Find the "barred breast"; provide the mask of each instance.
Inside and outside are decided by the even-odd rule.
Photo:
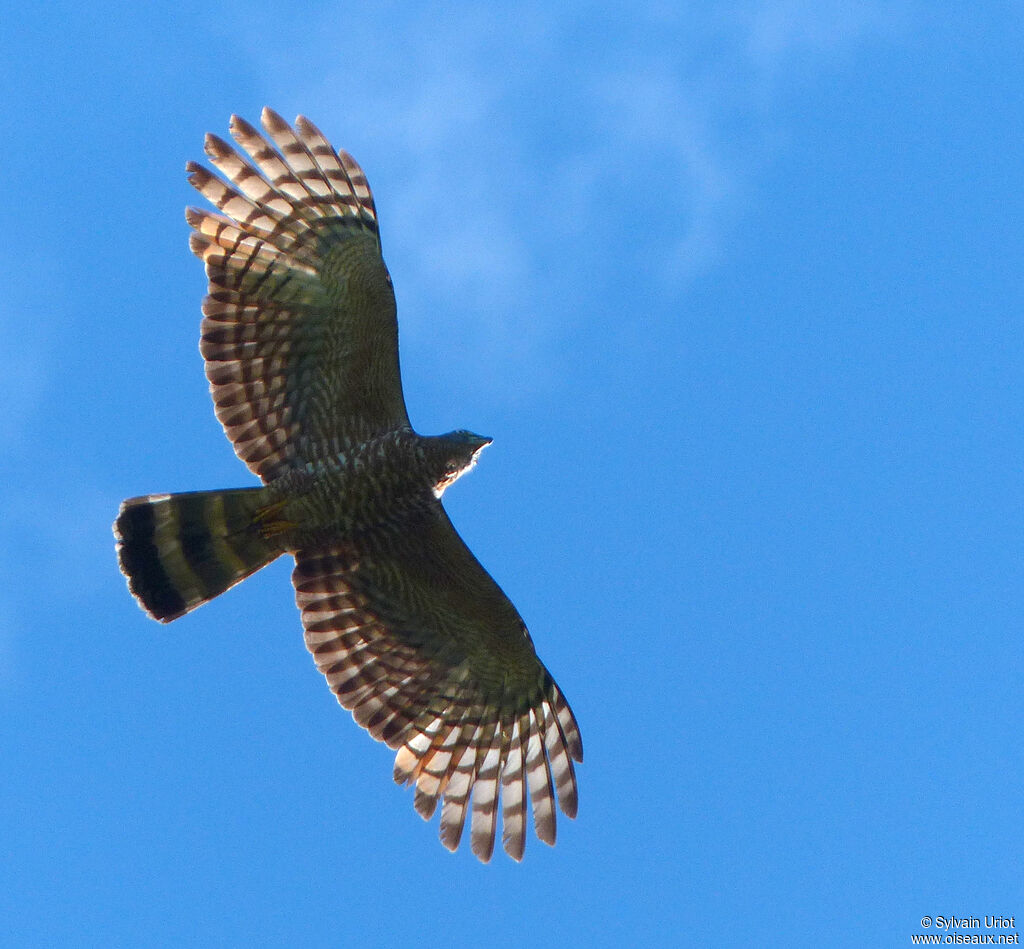
[[[427,505],[433,498],[431,477],[422,443],[424,439],[411,431],[390,432],[331,457],[288,473],[267,486],[274,500],[268,526],[276,522],[277,529],[270,527],[267,533],[280,534],[278,540],[286,550],[295,550],[346,539],[368,531],[379,531],[398,526],[411,509]]]

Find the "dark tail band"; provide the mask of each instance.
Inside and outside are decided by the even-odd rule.
[[[216,596],[275,559],[283,551],[261,533],[254,519],[266,496],[262,487],[232,490],[144,496],[123,501],[114,527],[119,562],[131,591],[145,611],[162,622],[171,621]]]

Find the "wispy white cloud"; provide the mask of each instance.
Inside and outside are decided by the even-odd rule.
[[[717,260],[790,114],[779,90],[789,69],[807,75],[868,43],[889,39],[909,15],[907,4],[843,4],[837,0],[760,0],[722,11],[648,0],[620,14],[580,7],[528,3],[500,10],[467,3],[360,7],[301,26],[302,42],[287,42],[276,22],[273,47],[259,41],[269,27],[247,7],[254,56],[271,58],[266,98],[282,109],[304,110],[365,164],[381,200],[385,247],[398,283],[406,342],[447,332],[477,354],[480,365],[495,354],[532,361],[566,311],[552,306],[551,289],[563,300],[573,293],[585,312],[587,292],[602,292],[592,274],[617,266],[644,292],[676,294]],[[620,234],[626,220],[636,236],[625,249]]]
[[[18,445],[37,410],[48,380],[48,362],[37,333],[25,331],[25,316],[15,313],[15,306],[8,302],[0,307],[0,339],[4,340],[4,368],[0,376],[0,438],[9,457]]]
[[[854,52],[863,41],[872,42],[885,37],[896,38],[908,24],[912,8],[906,3],[851,3],[840,0],[761,0],[737,11],[737,21],[746,39],[746,54],[759,69],[770,71],[784,67],[796,57],[805,55],[816,58]]]
[[[0,405],[4,406],[0,418],[0,437],[9,452],[20,442],[26,428],[34,415],[47,382],[46,361],[40,353],[30,350],[23,350],[6,354],[4,370],[0,377]],[[11,339],[0,329],[6,339]]]

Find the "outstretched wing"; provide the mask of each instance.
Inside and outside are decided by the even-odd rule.
[[[553,679],[538,659],[523,621],[509,600],[461,540],[439,502],[408,517],[398,530],[325,549],[297,551],[293,578],[307,646],[341,704],[377,739],[396,749],[395,781],[416,784],[415,808],[427,820],[443,799],[439,836],[449,850],[457,849],[467,814],[471,811],[471,848],[485,863],[493,853],[499,797],[502,805],[503,847],[517,861],[523,856],[528,795],[538,838],[552,845],[556,839],[555,796],[567,816],[576,816],[577,790],[572,760],[582,761],[582,744],[575,718]]]
[[[334,454],[381,432],[409,426],[399,375],[395,298],[381,254],[376,211],[364,173],[347,152],[336,152],[313,124],[300,115],[294,129],[270,109],[263,109],[262,122],[270,141],[243,119],[232,115],[229,131],[244,153],[214,135],[206,136],[205,152],[230,185],[197,163],[188,163],[189,180],[221,213],[189,208],[186,217],[195,230],[189,246],[205,262],[210,291],[203,304],[201,349],[218,417],[240,458],[266,482],[291,469]]]

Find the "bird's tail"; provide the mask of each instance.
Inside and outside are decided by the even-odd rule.
[[[143,496],[123,501],[114,528],[119,563],[133,594],[149,616],[167,623],[213,598],[275,559],[283,552],[266,525],[264,515],[268,512],[266,488],[251,488]]]

